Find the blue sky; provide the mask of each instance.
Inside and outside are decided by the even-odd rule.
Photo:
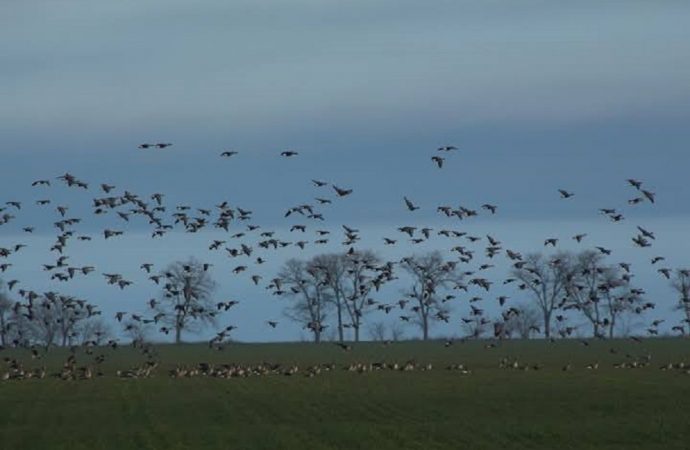
[[[0,4],[0,201],[21,200],[27,203],[16,221],[0,228],[0,247],[22,240],[31,246],[4,278],[20,278],[23,285],[52,288],[35,268],[48,257],[43,240],[53,232],[54,210],[28,206],[32,201],[46,196],[86,219],[79,229],[93,234],[118,222],[111,218],[91,218],[88,213],[93,191],[30,188],[33,179],[53,178],[68,170],[93,185],[106,182],[142,195],[165,192],[168,203],[208,207],[223,201],[253,210],[256,223],[286,235],[293,220],[282,218],[285,209],[322,195],[308,181],[317,177],[354,190],[354,194],[323,209],[327,229],[346,224],[361,228],[364,242],[379,249],[380,238],[404,224],[438,227],[450,224],[435,212],[436,206],[498,204],[499,214],[452,226],[481,234],[493,231],[510,248],[539,250],[545,237],[567,238],[579,228],[640,267],[637,278],[670,316],[671,292],[647,262],[651,253],[663,252],[670,267],[688,266],[689,189],[686,185],[690,138],[690,57],[690,5],[684,2],[585,1],[570,5],[539,1],[340,2],[270,1],[137,2],[35,1]],[[115,244],[98,242],[74,251],[74,259],[97,263],[99,273],[118,270],[135,275],[141,260],[150,258],[160,265],[178,257],[216,258],[205,251],[210,235],[167,237],[157,243],[137,236],[148,229],[141,221],[126,225],[128,234]],[[220,283],[219,295],[244,300],[227,322],[259,322],[263,316],[280,317],[282,306],[259,290],[228,275],[233,263],[218,262],[214,274]],[[56,287],[95,300],[107,311],[157,295],[141,280],[124,298],[95,279]],[[638,178],[659,195],[657,204],[629,208],[626,201],[636,194],[624,182],[629,177]],[[263,328],[239,327],[238,339],[297,339],[300,330],[285,323],[269,337]],[[632,250],[629,239],[637,224],[654,229],[660,237],[651,251]],[[429,160],[438,145],[459,146],[440,171]],[[601,207],[619,207],[628,219],[613,225],[596,212]],[[166,151],[141,152],[136,145],[149,141],[174,142]],[[263,268],[266,277],[296,251],[288,248]],[[412,214],[404,209],[403,194],[422,207]],[[18,236],[21,226],[35,225],[37,237]],[[301,155],[288,161],[277,155],[284,149],[296,149]],[[558,198],[558,187],[576,192],[569,202]],[[228,148],[240,153],[227,161],[217,155]],[[433,240],[428,248],[446,248],[443,240]],[[401,254],[418,251],[421,246],[396,249]]]

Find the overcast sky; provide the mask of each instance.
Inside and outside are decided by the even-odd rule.
[[[690,158],[690,4],[682,1],[581,1],[568,4],[540,1],[217,1],[48,1],[1,2],[0,7],[0,201],[25,201],[15,220],[0,227],[0,248],[22,241],[30,245],[24,254],[18,253],[4,279],[18,278],[28,288],[62,290],[95,300],[110,312],[144,302],[157,292],[140,279],[124,299],[94,274],[91,280],[54,285],[37,268],[48,259],[56,204],[69,204],[71,213],[84,219],[78,230],[95,235],[110,225],[129,231],[116,243],[94,241],[70,252],[75,262],[98,264],[98,273],[121,270],[135,278],[140,263],[150,258],[160,265],[192,254],[203,260],[218,258],[205,250],[212,235],[168,236],[156,242],[144,237],[150,228],[140,219],[124,225],[112,217],[94,218],[88,212],[98,184],[104,181],[144,196],[163,191],[167,203],[209,207],[224,201],[254,211],[254,222],[293,241],[288,230],[296,219],[283,217],[286,208],[334,193],[330,188],[314,189],[309,180],[317,177],[355,191],[323,209],[326,222],[308,226],[335,229],[344,223],[362,229],[363,243],[393,257],[448,245],[439,239],[417,247],[380,249],[381,236],[396,236],[398,225],[453,227],[482,235],[495,232],[508,248],[540,250],[546,237],[560,237],[565,244],[578,229],[593,236],[591,244],[616,248],[612,262],[628,258],[639,267],[638,280],[662,306],[659,314],[669,318],[673,298],[648,258],[661,253],[669,267],[690,266],[690,189],[686,183]],[[224,321],[242,323],[235,337],[252,340],[297,339],[300,331],[281,317],[282,304],[261,290],[228,275],[234,263],[218,260],[214,274],[220,283],[219,296],[241,298],[241,307]],[[498,213],[465,223],[455,223],[435,213],[438,205],[478,207],[485,202],[499,205]],[[88,193],[63,187],[31,188],[34,179],[53,178],[68,171],[91,184]],[[626,202],[637,194],[624,180],[634,176],[657,194],[657,203],[630,207]],[[659,237],[652,250],[633,250],[630,239],[637,225],[653,228]],[[288,249],[276,255],[261,272],[266,278],[298,250]],[[430,160],[439,145],[457,145],[440,170]],[[627,219],[615,225],[597,212],[600,207],[619,208]],[[164,151],[141,151],[136,145],[149,141],[175,143]],[[267,315],[285,322],[270,336],[260,321]],[[412,214],[403,207],[404,194],[422,207]],[[35,225],[37,237],[21,235],[22,226]],[[574,199],[560,200],[558,188],[574,191]],[[288,160],[277,155],[288,148],[301,154]],[[43,208],[31,204],[42,197],[55,202]],[[219,158],[221,150],[239,151],[230,159]],[[397,299],[399,289],[391,287],[389,302]],[[323,250],[339,250],[336,240]],[[461,333],[457,325],[445,333]],[[505,275],[497,266],[493,277]]]

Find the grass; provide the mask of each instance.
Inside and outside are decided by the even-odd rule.
[[[105,349],[104,377],[85,381],[39,380],[11,380],[0,383],[0,449],[380,449],[399,448],[422,449],[684,449],[690,448],[690,376],[678,371],[660,371],[657,367],[666,362],[690,361],[690,340],[662,340],[593,342],[587,348],[575,341],[549,342],[505,342],[499,348],[485,349],[482,343],[458,343],[446,349],[441,343],[357,344],[350,353],[329,344],[236,344],[218,353],[202,345],[163,346],[156,348],[162,365],[151,379],[118,379],[114,371],[142,363],[143,357],[131,348]],[[202,378],[171,379],[165,371],[177,363],[220,362],[256,363],[266,361],[303,365],[333,361],[340,366],[356,361],[404,362],[410,358],[434,364],[433,371],[353,373],[340,370],[313,378],[274,376],[226,379]],[[5,356],[23,358],[27,367],[42,365],[57,371],[67,353],[54,349],[42,361],[32,361],[25,352],[5,351]],[[538,371],[518,371],[498,368],[498,362],[504,356],[544,367]],[[652,365],[641,369],[613,369],[612,364],[648,354],[652,355]],[[463,363],[473,370],[470,376],[442,369],[451,363]],[[585,370],[585,365],[598,360],[599,370]],[[86,364],[94,356],[78,355],[79,364]],[[571,362],[573,370],[564,373],[560,367]]]

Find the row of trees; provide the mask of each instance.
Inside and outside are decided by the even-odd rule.
[[[422,339],[428,339],[434,322],[450,322],[452,300],[463,300],[472,285],[489,292],[493,283],[471,271],[463,272],[458,269],[458,261],[445,261],[440,252],[411,256],[394,263],[383,261],[372,251],[351,252],[318,255],[308,260],[288,259],[270,286],[276,294],[288,297],[291,301],[285,311],[286,316],[309,330],[315,342],[321,342],[325,328],[334,324],[339,341],[360,340],[367,314],[378,309],[387,313],[395,309],[402,321],[419,327]],[[573,329],[564,318],[576,316],[590,325],[592,336],[612,338],[622,318],[629,315],[639,315],[656,306],[644,298],[645,291],[633,286],[629,266],[623,263],[614,265],[607,263],[602,252],[588,250],[578,253],[560,252],[550,256],[539,253],[530,254],[525,257],[516,254],[508,255],[514,260],[510,276],[502,284],[514,283],[523,296],[521,302],[510,301],[497,317],[490,320],[474,302],[480,297],[469,298],[469,316],[461,318],[461,327],[468,336],[478,337],[490,334],[499,337],[543,335],[548,338],[556,334],[567,337]],[[24,293],[25,303],[10,300],[0,280],[0,341],[1,345],[70,345],[87,342],[99,344],[113,334],[95,306],[83,300],[50,292],[40,295],[32,292]],[[165,335],[173,331],[176,344],[181,342],[183,333],[199,331],[216,323],[216,314],[232,305],[212,301],[216,284],[207,271],[208,266],[191,259],[171,264],[162,274],[161,298],[150,301],[152,318],[132,314],[123,324],[128,335],[138,340],[148,324],[155,323]],[[677,309],[686,323],[690,325],[690,270],[676,270],[670,283],[678,295]],[[398,278],[396,273],[400,268],[406,285],[398,300],[384,302],[373,298],[383,286]],[[369,334],[376,339],[385,335],[383,322],[366,324]],[[401,330],[397,325],[391,329],[393,338],[400,338]],[[215,338],[221,342],[227,335],[222,330]],[[507,297],[499,297],[502,307]],[[676,326],[680,331],[685,332],[685,326]]]
[[[544,334],[547,338],[552,335],[553,319],[557,311],[576,310],[591,325],[593,337],[613,337],[618,319],[624,314],[633,313],[640,314],[645,310],[655,307],[652,303],[643,301],[644,291],[632,286],[628,265],[608,265],[603,255],[598,251],[587,250],[580,253],[561,252],[550,258],[540,254],[530,254],[514,268],[512,272],[521,290],[526,290],[541,312],[543,317]]]
[[[111,334],[110,328],[105,321],[100,318],[100,313],[95,306],[82,300],[49,292],[39,296],[31,295],[27,303],[13,302],[3,288],[0,280],[0,345],[5,346],[13,345],[18,346],[40,345],[47,348],[56,345],[66,346],[78,344],[90,343],[101,345]]]
[[[330,313],[334,313],[339,341],[345,340],[345,329],[353,329],[352,339],[358,342],[365,314],[374,310],[390,311],[400,305],[401,320],[418,325],[423,340],[428,339],[431,326],[438,321],[449,322],[452,300],[458,296],[453,291],[462,291],[465,295],[472,284],[489,291],[493,283],[470,272],[458,271],[457,261],[445,261],[438,251],[404,258],[399,263],[383,262],[371,251],[317,255],[309,260],[292,259],[286,262],[275,281],[276,293],[292,299],[286,315],[310,331],[315,342],[319,342],[328,323]],[[563,337],[570,336],[575,327],[568,325],[566,318],[578,317],[590,325],[592,336],[613,338],[622,320],[654,308],[655,304],[645,299],[645,291],[631,284],[633,276],[627,263],[609,264],[601,251],[587,250],[578,253],[560,252],[550,256],[535,252],[524,257],[514,254],[511,275],[503,284],[515,283],[523,298],[521,303],[510,302],[496,319],[488,320],[482,308],[471,304],[469,317],[462,317],[462,327],[469,336],[479,337],[492,331],[496,337],[520,336],[526,338],[538,333],[550,339],[556,333]],[[409,284],[401,291],[402,299],[390,303],[382,303],[371,298],[370,294],[398,277],[394,275],[394,267],[401,267]],[[690,270],[677,270],[671,284],[679,295],[677,307],[684,315],[684,321],[690,324]],[[375,336],[381,336],[381,325],[369,327]],[[403,311],[408,302],[411,307]],[[507,297],[502,297],[501,306]]]
[[[380,304],[370,297],[371,291],[379,291],[382,286],[396,278],[393,273],[393,262],[384,263],[371,251],[346,253],[318,255],[307,261],[292,259],[286,262],[277,279],[277,292],[288,296],[293,300],[287,311],[287,316],[311,331],[315,342],[319,342],[326,325],[327,313],[334,308],[339,341],[345,341],[345,329],[351,328],[354,342],[360,341],[363,317],[376,306],[380,310]],[[449,310],[442,298],[442,291],[461,286],[463,275],[457,270],[455,262],[444,262],[439,251],[425,255],[406,258],[400,264],[414,282],[405,293],[403,303],[411,302],[413,316],[405,319],[414,321],[421,328],[424,339],[428,338],[432,320],[449,320]]]
[[[68,346],[87,343],[101,345],[113,336],[111,328],[101,317],[101,313],[96,306],[83,300],[53,292],[38,294],[31,291],[21,293],[26,301],[20,302],[11,300],[0,279],[0,345],[27,346],[38,345],[48,348],[54,346]],[[150,325],[156,324],[159,331],[166,333],[173,332],[176,344],[181,342],[183,332],[201,331],[205,326],[214,325],[218,308],[213,304],[212,297],[216,284],[207,271],[207,267],[194,259],[171,264],[163,273],[164,282],[160,300],[150,301],[151,317],[132,313],[122,324],[125,334],[134,341],[143,339],[150,331]]]

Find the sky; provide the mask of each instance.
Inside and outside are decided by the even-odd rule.
[[[559,237],[565,249],[574,233],[589,232],[592,244],[615,248],[613,263],[626,258],[639,268],[636,280],[660,306],[656,313],[672,322],[672,291],[649,263],[650,257],[663,253],[667,267],[689,267],[690,190],[686,182],[690,156],[690,57],[690,5],[680,1],[583,1],[567,4],[542,1],[291,1],[136,1],[102,2],[45,0],[0,3],[0,203],[15,200],[25,202],[15,221],[0,227],[0,248],[22,241],[29,247],[13,257],[14,266],[1,277],[38,289],[57,289],[93,300],[106,312],[135,308],[157,293],[139,272],[138,264],[149,259],[159,267],[188,256],[214,261],[219,297],[241,299],[241,304],[222,320],[239,325],[234,337],[243,340],[301,339],[303,332],[281,315],[285,304],[229,273],[235,263],[205,250],[215,231],[195,235],[173,234],[156,241],[148,239],[149,227],[141,219],[125,224],[112,217],[92,217],[90,203],[102,181],[141,195],[165,192],[166,203],[210,207],[223,201],[254,211],[253,222],[295,241],[289,229],[297,220],[283,217],[286,209],[321,196],[334,197],[330,187],[315,189],[309,181],[318,177],[354,192],[322,209],[326,220],[308,227],[337,230],[344,224],[361,229],[362,244],[393,258],[449,245],[440,237],[418,246],[381,247],[381,236],[398,236],[397,226],[453,227],[481,235],[494,232],[507,246],[524,252],[541,250],[545,237]],[[122,294],[97,276],[56,286],[38,269],[50,256],[56,203],[70,205],[70,214],[86,219],[76,229],[95,236],[108,226],[127,230],[124,238],[73,245],[71,259],[97,265],[97,273],[121,270],[136,282]],[[498,204],[498,214],[460,223],[450,221],[435,212],[438,205],[478,207],[484,203]],[[281,250],[260,271],[270,279],[286,259],[342,249],[335,241],[327,246]],[[630,207],[626,202],[637,194],[624,180],[633,177],[657,194],[657,203]],[[658,237],[652,249],[634,249],[630,240],[637,224],[654,230]],[[68,171],[91,184],[88,192],[62,187],[54,178]],[[439,170],[430,159],[441,145],[457,145]],[[619,208],[627,220],[614,224],[597,212],[602,207]],[[139,143],[164,141],[175,145],[162,151],[141,151]],[[260,322],[268,317],[282,321],[277,330],[266,330]],[[380,294],[392,302],[401,294],[397,285]],[[406,210],[401,197],[407,196],[421,207],[413,213]],[[31,188],[32,180],[52,179],[52,188]],[[456,325],[436,330],[447,335],[462,334]],[[278,153],[288,149],[299,151],[298,157],[283,159]],[[560,187],[576,193],[572,199],[559,199]],[[240,152],[227,160],[218,156],[225,149]],[[46,197],[53,205],[39,208],[33,202]],[[34,236],[22,234],[21,227],[36,226]],[[503,277],[506,269],[496,265],[494,277]]]

